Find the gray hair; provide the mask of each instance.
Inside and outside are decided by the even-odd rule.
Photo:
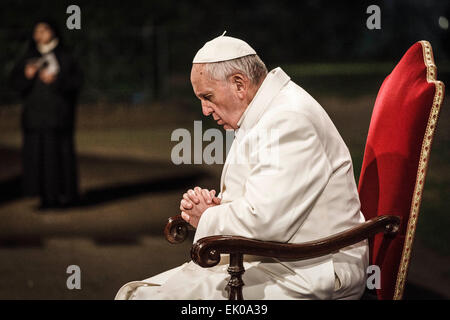
[[[205,68],[211,78],[217,80],[221,80],[225,81],[232,75],[236,73],[241,73],[244,75],[255,85],[259,84],[268,72],[264,62],[260,59],[258,55],[254,54],[230,60],[211,63],[206,63]]]

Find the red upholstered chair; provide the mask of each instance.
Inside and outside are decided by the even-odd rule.
[[[231,299],[243,299],[242,292],[243,254],[302,260],[328,254],[367,238],[370,244],[370,264],[379,265],[381,272],[381,288],[377,290],[378,299],[401,299],[404,288],[416,226],[433,136],[444,95],[444,84],[436,79],[436,68],[430,43],[426,41],[421,41],[414,44],[405,54],[397,65],[384,81],[379,91],[373,111],[366,145],[359,185],[361,209],[366,219],[365,223],[344,232],[322,239],[301,244],[291,244],[262,241],[233,236],[212,236],[201,239],[194,244],[191,250],[192,260],[203,267],[212,267],[220,261],[220,254],[230,254],[230,265],[228,271],[231,276],[228,286]],[[180,215],[170,218],[165,230],[166,238],[172,243],[179,243],[186,238],[188,227]]]
[[[384,81],[377,96],[371,120],[359,184],[359,192],[361,203],[361,209],[367,221],[381,215],[395,215],[401,218],[399,233],[392,240],[377,234],[371,244],[371,263],[379,266],[381,270],[381,288],[377,293],[379,299],[401,299],[403,293],[416,226],[430,152],[439,112],[444,96],[444,84],[436,79],[436,68],[430,43],[426,41],[421,41],[414,44],[406,53],[391,73]]]

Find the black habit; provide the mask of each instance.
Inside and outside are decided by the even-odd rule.
[[[47,84],[41,81],[37,72],[34,78],[28,80],[24,74],[25,65],[32,59],[41,58],[41,54],[32,42],[28,51],[15,67],[12,73],[12,85],[18,90],[24,101],[22,116],[23,146],[22,160],[23,170],[23,180],[24,194],[28,196],[39,195],[43,206],[56,206],[70,204],[78,199],[78,186],[76,158],[74,148],[74,129],[75,107],[78,94],[82,84],[82,73],[75,59],[61,43],[52,50],[59,65],[59,71],[54,82]]]

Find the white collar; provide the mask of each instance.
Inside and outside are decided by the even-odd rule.
[[[273,99],[286,84],[290,81],[290,78],[279,66],[268,73],[266,77],[253,98],[242,115],[237,124],[238,130],[242,128],[242,129],[246,130],[252,128],[260,118],[265,110]]]
[[[51,51],[55,48],[56,48],[59,43],[59,39],[57,38],[55,38],[46,44],[39,44],[37,45],[37,49],[41,54],[45,54],[50,52]]]

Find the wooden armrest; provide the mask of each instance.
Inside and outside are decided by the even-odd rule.
[[[182,219],[181,215],[177,215],[169,218],[164,230],[165,237],[167,241],[173,244],[178,244],[183,242],[187,238],[189,231],[194,228],[184,220]]]
[[[283,259],[302,260],[313,258],[329,254],[373,236],[378,233],[383,232],[388,236],[393,236],[398,232],[401,220],[399,216],[387,215],[376,217],[346,231],[324,238],[299,244],[282,243],[257,240],[236,236],[211,236],[200,239],[191,247],[191,257],[194,262],[202,267],[213,267],[220,262],[221,254],[230,254],[230,263],[227,271],[231,276],[227,286],[230,300],[243,300],[242,289],[244,283],[241,276],[245,271],[243,264],[243,255],[245,254]],[[166,238],[170,243],[182,243],[187,237],[188,231],[193,228],[178,215],[170,218],[164,230]]]
[[[388,235],[395,235],[399,229],[400,221],[399,216],[387,215],[376,217],[346,231],[324,238],[300,244],[294,244],[256,240],[237,236],[211,236],[200,239],[195,243],[191,249],[191,257],[193,261],[202,267],[212,267],[216,265],[220,262],[220,254],[245,254],[283,259],[302,260],[313,258],[329,254],[373,236],[378,233],[383,232]]]

